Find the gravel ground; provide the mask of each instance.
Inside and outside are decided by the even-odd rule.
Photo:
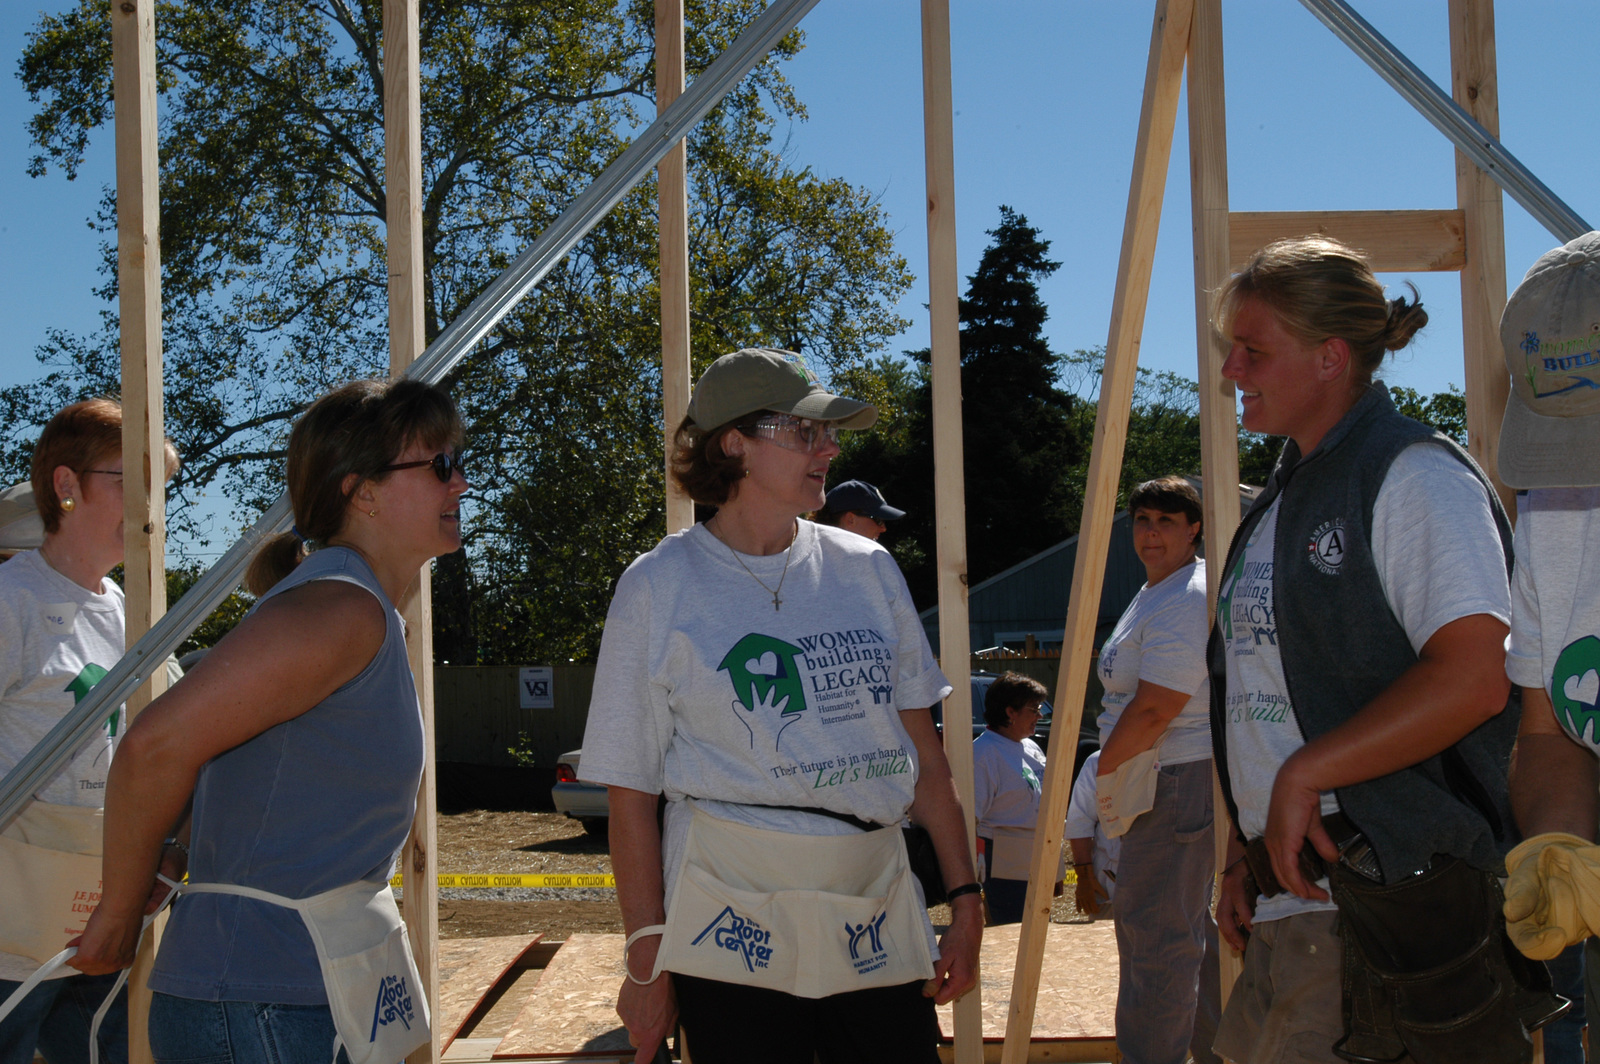
[[[438,817],[439,867],[440,873],[542,873],[557,874],[608,873],[612,871],[606,838],[589,835],[580,823],[555,813],[474,811]],[[450,938],[543,932],[547,940],[562,939],[575,932],[621,932],[622,924],[614,888],[446,888],[440,890],[440,933]],[[1076,912],[1070,893],[1054,902],[1053,922],[1079,922],[1087,919]],[[939,929],[949,923],[949,908],[939,905],[929,910],[930,918]]]

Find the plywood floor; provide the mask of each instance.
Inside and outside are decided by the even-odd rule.
[[[1038,1041],[1113,1039],[1119,968],[1113,925],[1108,919],[1091,923],[1049,924],[1031,1039]],[[983,1033],[985,1040],[1004,1039],[1020,931],[1020,924],[985,928],[981,959],[980,990],[982,997]],[[946,1039],[953,1037],[952,1006],[946,1005],[938,1010],[941,1032]]]

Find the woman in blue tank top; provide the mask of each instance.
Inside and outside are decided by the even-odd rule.
[[[325,985],[317,947],[300,912],[283,904],[353,887],[387,899],[385,884],[412,822],[425,753],[420,711],[396,606],[429,558],[460,549],[459,498],[467,488],[456,454],[462,429],[449,397],[436,388],[405,380],[353,382],[318,399],[298,421],[290,437],[287,473],[296,529],[266,542],[246,579],[261,601],[175,688],[149,706],[128,732],[108,780],[104,894],[72,964],[93,974],[130,965],[162,849],[188,838],[190,885],[221,885],[227,892],[185,894],[177,902],[152,975],[151,1044],[157,1060],[319,1059],[334,1045],[340,988]]]

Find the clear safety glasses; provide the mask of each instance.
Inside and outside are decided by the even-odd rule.
[[[828,445],[838,446],[840,430],[838,423],[812,420],[783,414],[774,414],[761,417],[752,427],[739,429],[744,435],[766,439],[785,449],[805,454],[814,454]]]

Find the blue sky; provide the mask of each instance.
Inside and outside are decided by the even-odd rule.
[[[1154,4],[1133,0],[952,0],[958,246],[963,288],[1005,203],[1040,228],[1063,267],[1043,286],[1051,344],[1063,352],[1105,343]],[[1443,208],[1455,205],[1453,149],[1440,135],[1294,0],[1224,0],[1230,202],[1235,210]],[[841,176],[878,194],[918,282],[899,308],[915,324],[889,347],[894,351],[927,346],[919,5],[913,0],[823,0],[806,19],[807,48],[785,68],[810,116],[789,130],[785,157],[824,176]],[[15,0],[0,11],[0,202],[0,314],[9,330],[0,354],[0,385],[37,375],[33,352],[51,327],[86,332],[97,323],[98,246],[86,223],[112,174],[110,131],[96,139],[79,180],[26,176],[28,104],[14,67],[37,13],[67,7],[57,0]],[[1600,92],[1580,79],[1600,30],[1600,7],[1591,0],[1518,0],[1499,5],[1497,33],[1502,139],[1545,183],[1593,225],[1600,221]],[[1142,349],[1143,364],[1196,376],[1186,143],[1180,111]],[[1410,276],[1420,289],[1433,323],[1385,372],[1388,379],[1429,393],[1462,382],[1457,274]],[[1356,0],[1356,8],[1440,85],[1450,83],[1446,0]],[[1509,286],[1554,239],[1509,198],[1504,202]]]

